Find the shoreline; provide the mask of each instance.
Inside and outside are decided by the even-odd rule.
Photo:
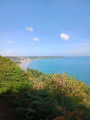
[[[21,69],[26,71],[27,67],[28,68],[28,64],[35,60],[40,60],[38,58],[36,59],[24,58],[25,59],[21,60],[19,65],[18,65]],[[50,58],[40,58],[43,59],[52,59]],[[27,66],[25,69],[24,67],[27,65]],[[56,58],[51,58],[54,59]],[[60,59],[61,59],[61,58],[60,57]]]
[[[23,59],[19,65],[18,65],[21,69],[25,70],[25,67],[24,69],[25,65],[26,65],[32,62],[34,60],[28,59],[24,59],[24,61]]]
[[[44,59],[56,59],[54,58],[34,58],[36,59],[24,58],[23,60],[23,57],[20,61],[20,64],[18,65],[21,69],[26,71],[27,67],[28,68],[28,64],[35,60]],[[27,65],[27,66],[25,69],[24,67]],[[61,59],[61,58],[60,57],[60,59]]]

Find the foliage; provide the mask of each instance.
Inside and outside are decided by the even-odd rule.
[[[2,101],[4,101],[10,105],[13,111],[16,120],[89,120],[90,118],[90,89],[85,83],[77,81],[76,79],[72,77],[72,78],[66,74],[43,74],[43,73],[38,71],[38,70],[29,69],[29,68],[25,71],[21,70],[20,67],[16,66],[17,65],[10,60],[10,59],[0,56],[0,97]]]

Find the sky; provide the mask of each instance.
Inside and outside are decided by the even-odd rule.
[[[90,56],[90,0],[0,0],[0,55],[5,56]]]

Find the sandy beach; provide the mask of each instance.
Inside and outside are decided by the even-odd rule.
[[[25,59],[21,60],[21,63],[19,65],[21,69],[25,70],[24,67],[26,65],[32,61],[33,60],[26,58],[28,59]]]

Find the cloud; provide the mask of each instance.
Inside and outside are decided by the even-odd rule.
[[[37,42],[40,41],[38,38],[33,38],[33,40]]]
[[[7,43],[9,44],[13,44],[15,42],[11,40],[8,40]]]
[[[28,31],[33,32],[35,30],[31,27],[29,27],[25,29]]]
[[[0,51],[0,55],[4,56],[8,56],[12,55],[13,51],[11,50],[8,50],[4,51]]]
[[[62,33],[61,32],[60,37],[62,40],[69,40],[69,35]]]

